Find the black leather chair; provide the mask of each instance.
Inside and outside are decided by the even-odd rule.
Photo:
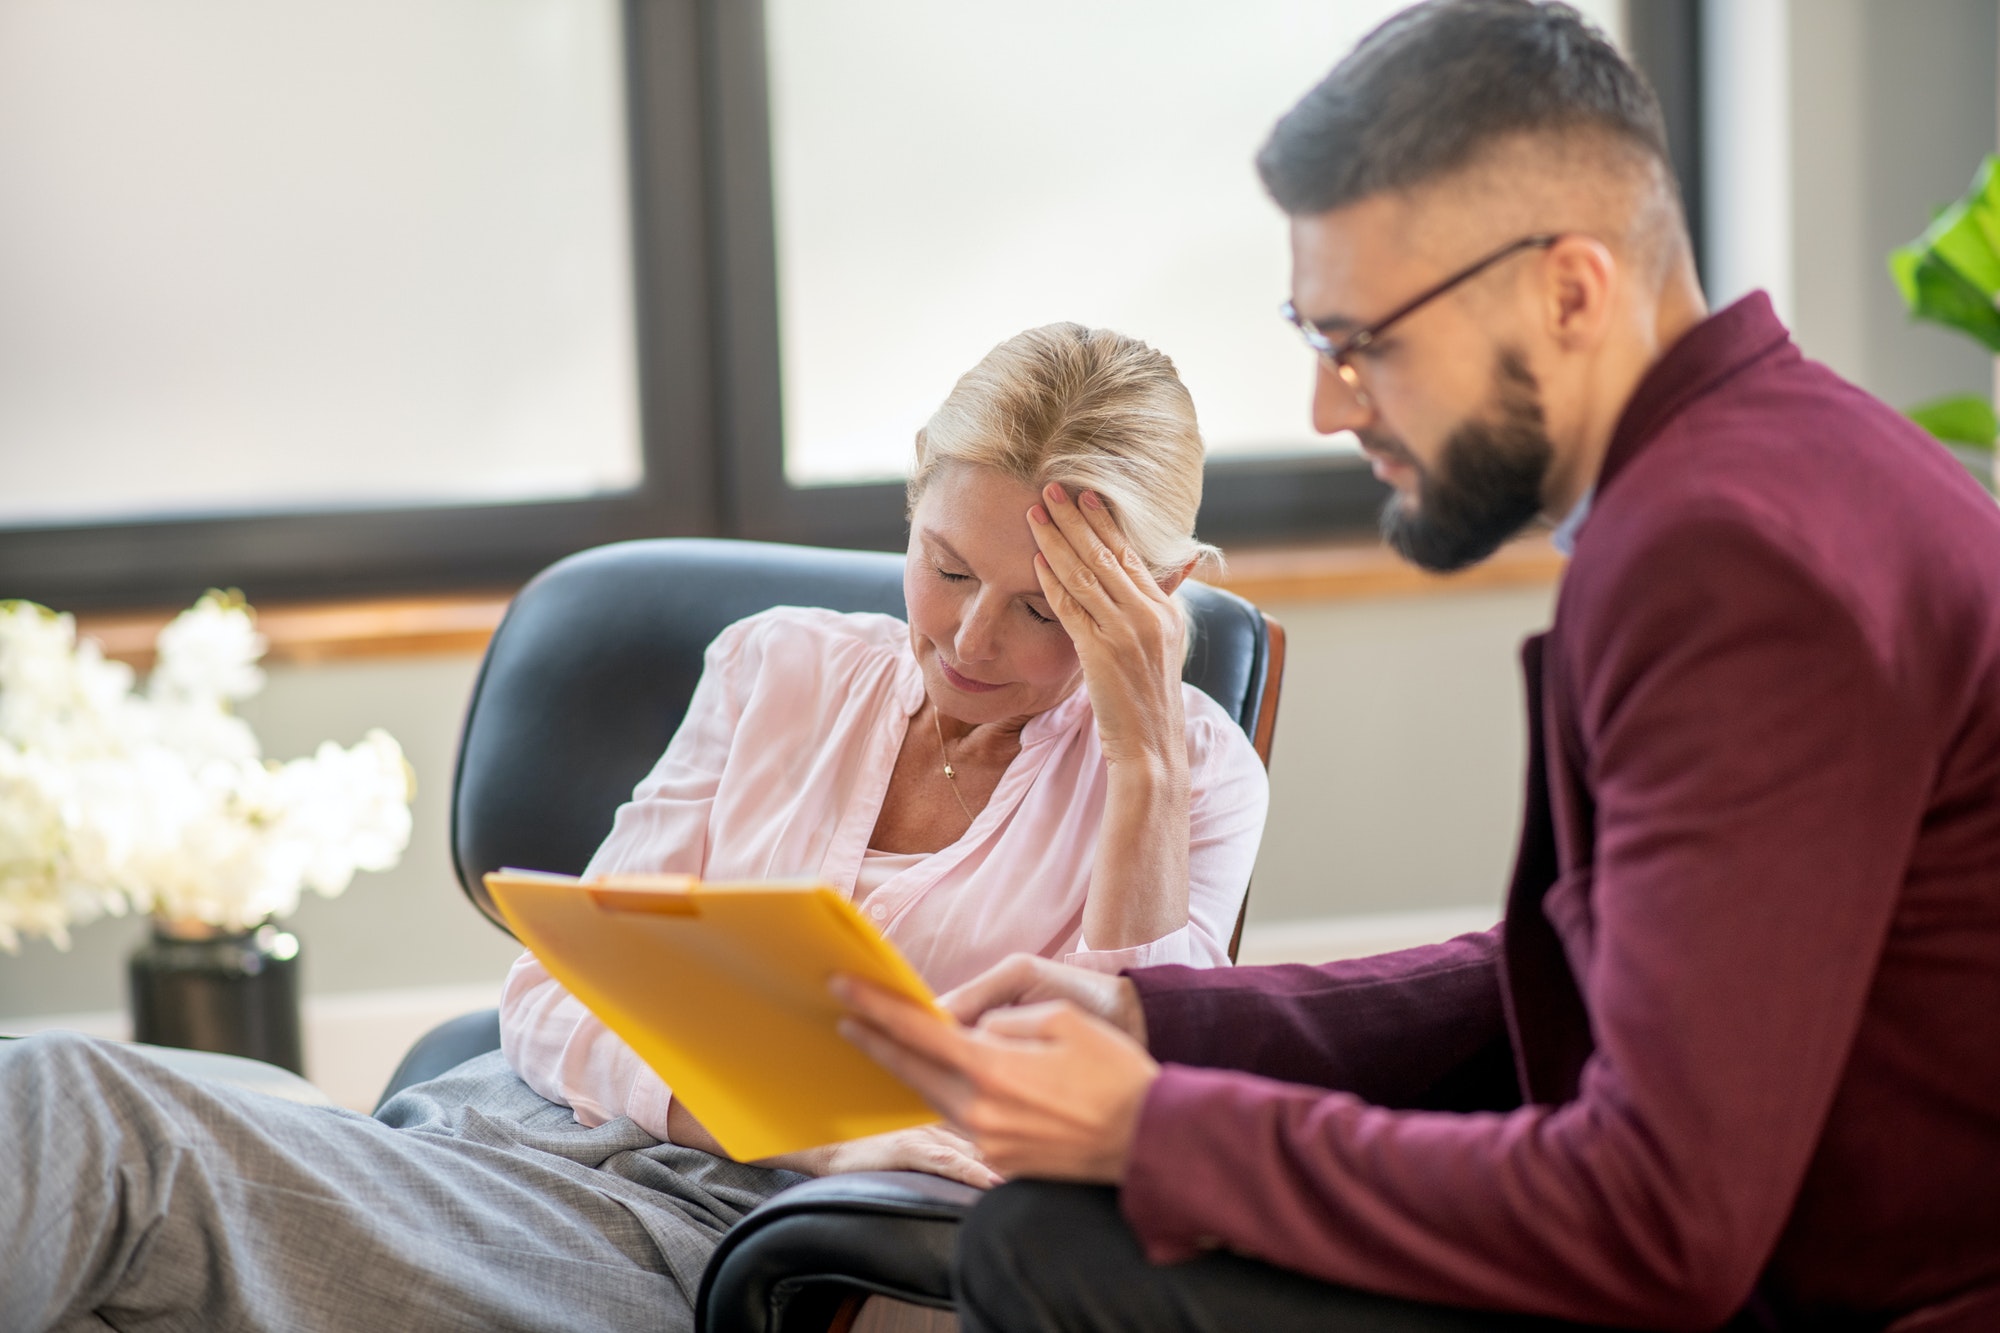
[[[506,929],[480,878],[501,865],[579,873],[610,828],[613,815],[677,729],[702,668],[704,647],[729,623],[777,604],[903,614],[902,556],[718,540],[658,539],[603,546],[559,561],[522,589],[491,641],[468,708],[454,780],[451,835],[455,868],[464,891],[491,921]],[[773,1199],[735,1228],[711,1262],[702,1286],[697,1323],[710,1330],[824,1329],[841,1320],[871,1291],[941,1308],[950,1304],[949,1265],[957,1224],[976,1192],[917,1173],[872,1173],[811,1181]],[[1282,629],[1242,598],[1202,585],[1188,585],[1195,632],[1185,678],[1222,704],[1268,761],[1285,646]],[[382,1098],[499,1046],[497,1010],[446,1022],[419,1041],[393,1076]]]

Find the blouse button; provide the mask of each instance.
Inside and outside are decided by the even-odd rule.
[[[881,903],[875,903],[870,906],[868,910],[871,917],[879,921],[887,916],[887,908]]]

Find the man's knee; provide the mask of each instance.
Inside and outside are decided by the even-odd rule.
[[[1036,1181],[1023,1181],[1004,1184],[986,1193],[964,1223],[959,1242],[959,1263],[980,1268],[1008,1267],[1035,1262],[1042,1234],[1039,1228],[1043,1216],[1057,1206],[1049,1198],[1064,1188]]]
[[[966,1327],[976,1333],[1004,1330],[1096,1327],[1095,1304],[1103,1299],[1106,1269],[1120,1257],[1137,1258],[1137,1245],[1118,1211],[1116,1192],[1106,1187],[1020,1180],[992,1189],[973,1210],[961,1229],[955,1268],[955,1292]]]

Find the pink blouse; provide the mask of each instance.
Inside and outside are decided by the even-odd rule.
[[[910,718],[926,699],[903,621],[883,615],[778,607],[730,626],[711,645],[685,720],[652,772],[640,782],[584,874],[668,871],[718,880],[817,876],[852,896]],[[1269,795],[1264,769],[1240,727],[1208,695],[1184,685],[1191,800],[1189,921],[1143,946],[1099,951],[1082,938],[1082,921],[1108,781],[1087,692],[1080,689],[1024,726],[1020,752],[964,836],[867,892],[863,909],[939,992],[962,983],[1013,952],[1029,952],[1108,971],[1159,964],[1222,965],[1258,848]],[[585,1126],[628,1115],[656,1138],[667,1139],[668,1088],[634,1053],[560,986],[530,954],[522,954],[506,978],[501,1004],[502,1047],[516,1072],[543,1097],[568,1105]]]

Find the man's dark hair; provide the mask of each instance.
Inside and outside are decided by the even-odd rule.
[[[1426,0],[1390,18],[1370,34],[1279,122],[1256,160],[1267,191],[1289,216],[1324,213],[1379,193],[1410,189],[1460,170],[1499,140],[1520,134],[1600,133],[1668,162],[1664,125],[1652,88],[1606,39],[1567,4],[1509,0]]]

